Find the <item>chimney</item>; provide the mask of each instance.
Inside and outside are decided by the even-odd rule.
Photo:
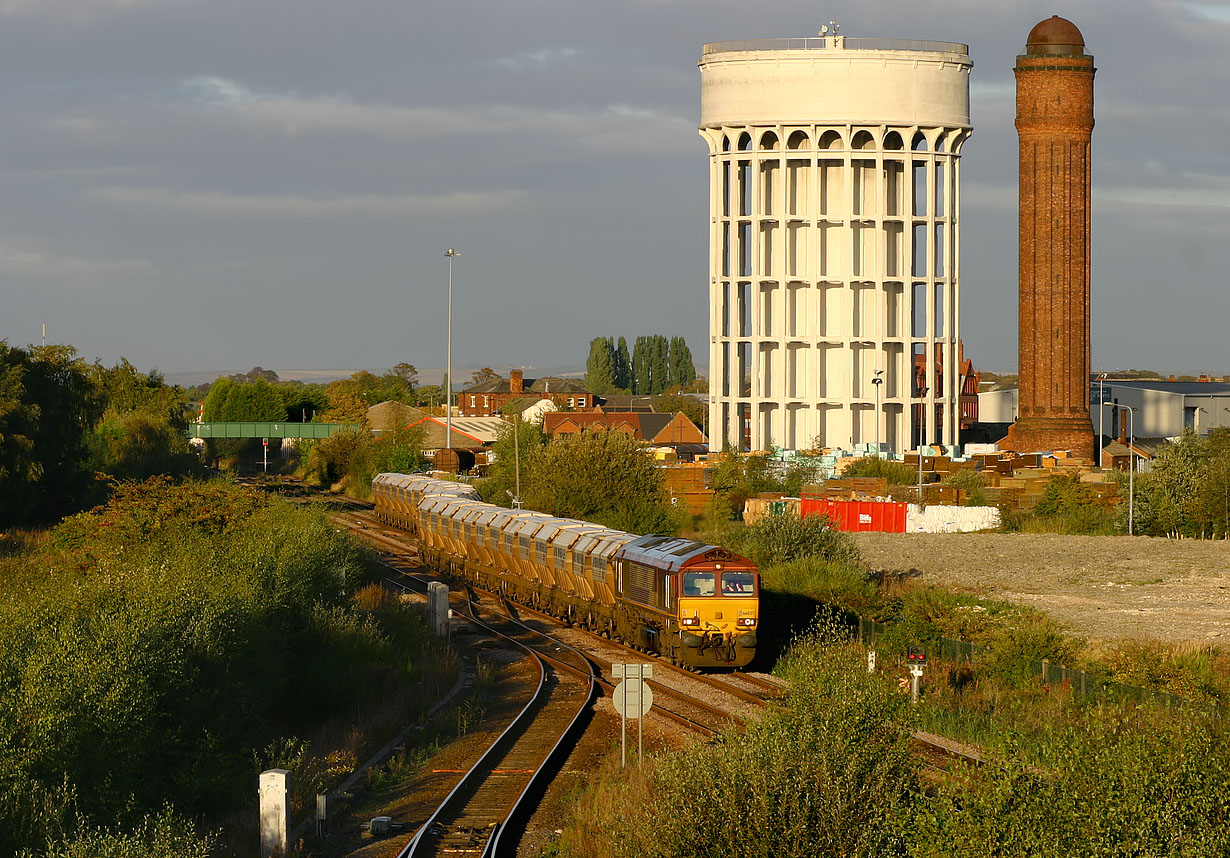
[[[1128,422],[1126,417],[1121,415],[1119,423],[1119,442],[1127,446],[1128,442],[1127,432],[1128,426]]]
[[[521,394],[523,391],[523,372],[519,369],[510,370],[510,393],[515,394]]]

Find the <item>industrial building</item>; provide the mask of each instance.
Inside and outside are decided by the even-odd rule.
[[[899,450],[925,443],[957,444],[961,414],[959,365],[960,151],[970,132],[968,47],[957,43],[845,38],[834,27],[816,38],[721,42],[705,45],[699,65],[702,81],[700,134],[708,143],[710,162],[710,440],[715,450],[725,443],[741,449],[799,448],[880,443]]]

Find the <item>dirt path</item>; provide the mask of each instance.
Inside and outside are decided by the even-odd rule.
[[[1230,646],[1230,543],[1224,541],[1174,540],[1144,537],[1092,537],[1016,534],[894,534],[870,533],[853,535],[873,571],[919,572],[922,580],[956,590],[1028,604],[1050,614],[1074,632],[1092,639],[1113,640],[1136,638],[1213,643]]]

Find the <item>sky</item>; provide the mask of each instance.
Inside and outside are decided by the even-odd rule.
[[[1230,374],[1230,144],[1230,3],[1139,0],[1068,0],[1060,6],[1024,0],[830,0],[827,5],[780,0],[445,0],[0,0],[0,338],[15,346],[47,340],[73,344],[84,357],[169,372],[307,368],[441,367],[446,354],[448,248],[455,247],[453,366],[582,366],[594,336],[683,335],[700,364],[707,360],[707,148],[699,136],[700,50],[707,41],[813,35],[831,19],[850,37],[944,40],[970,44],[972,136],[962,151],[962,338],[977,367],[1012,372],[1016,364],[1016,145],[1012,67],[1033,24],[1056,13],[1075,21],[1096,61],[1093,193],[1093,367]]]

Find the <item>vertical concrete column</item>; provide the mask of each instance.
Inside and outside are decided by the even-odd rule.
[[[288,847],[288,779],[289,771],[284,769],[271,769],[261,773],[259,777],[259,830],[261,858],[271,858],[285,855]]]

